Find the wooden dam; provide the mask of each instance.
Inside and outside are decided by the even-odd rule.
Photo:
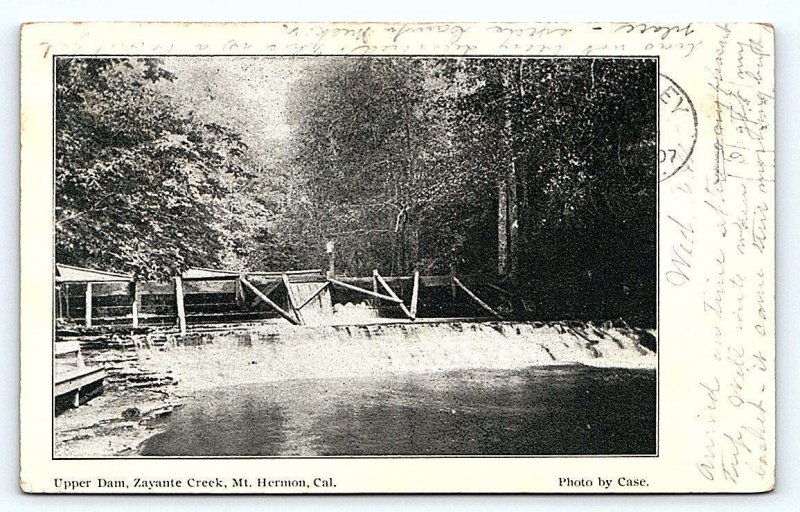
[[[383,276],[376,270],[366,277],[339,276],[322,270],[297,270],[281,272],[241,272],[203,268],[191,268],[167,282],[140,282],[130,275],[58,264],[55,277],[56,341],[54,350],[55,370],[55,396],[75,407],[103,389],[104,369],[84,365],[77,339],[85,340],[93,334],[112,332],[138,334],[156,331],[174,336],[224,329],[245,329],[264,324],[311,326],[410,324],[466,320],[499,319],[514,306],[512,294],[482,276],[431,275]]]
[[[195,325],[259,321],[285,322],[297,325],[328,325],[335,322],[338,305],[360,304],[372,313],[362,319],[363,323],[386,322],[415,322],[433,318],[456,317],[461,318],[490,317],[501,318],[499,310],[511,305],[511,294],[498,286],[474,276],[459,277],[452,275],[422,276],[417,272],[410,276],[383,277],[376,269],[370,277],[331,276],[320,270],[242,273],[215,269],[191,268],[168,283],[134,281],[133,276],[59,265],[56,278],[56,328],[97,328],[101,326],[140,327],[173,325],[182,334]],[[499,301],[500,306],[489,306]]]

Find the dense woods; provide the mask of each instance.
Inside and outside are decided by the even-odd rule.
[[[498,274],[498,282],[517,291],[534,317],[616,319],[650,325],[655,323],[656,255],[656,70],[654,61],[629,59],[521,59],[316,57],[282,62],[268,79],[282,81],[280,125],[273,129],[288,134],[266,149],[253,145],[267,139],[267,133],[234,121],[235,116],[262,116],[247,100],[219,115],[203,106],[221,102],[212,91],[238,82],[226,76],[225,58],[214,63],[220,70],[194,82],[192,94],[174,94],[180,78],[176,59],[58,59],[57,65],[56,182],[56,251],[58,262],[134,273],[146,279],[164,279],[192,265],[257,270],[322,267],[326,241],[336,242],[337,272],[361,276],[378,267],[385,275],[446,272]],[[257,85],[264,72],[246,71]],[[263,86],[263,97],[278,93]]]

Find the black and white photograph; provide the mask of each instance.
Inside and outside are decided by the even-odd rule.
[[[54,451],[55,458],[257,456],[476,456],[655,455],[657,451],[657,58],[475,58],[318,56],[98,57],[64,56],[55,59],[55,224]]]
[[[58,56],[54,60],[54,243],[53,458],[58,459],[125,457],[657,456],[658,336],[658,58],[648,57],[511,57],[347,56]]]

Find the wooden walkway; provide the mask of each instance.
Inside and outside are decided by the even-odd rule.
[[[54,397],[60,397],[71,394],[71,402],[74,407],[78,407],[90,395],[97,394],[98,389],[102,390],[103,381],[106,377],[106,371],[101,367],[86,367],[81,356],[79,343],[75,341],[57,342],[54,351],[56,367],[56,372],[54,386]],[[59,362],[66,362],[66,365],[59,365]]]

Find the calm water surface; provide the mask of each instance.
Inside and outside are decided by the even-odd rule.
[[[143,456],[372,455],[502,455],[603,454],[655,454],[656,379],[654,371],[611,369],[572,366],[511,371],[474,370],[431,374],[413,374],[366,379],[300,380],[220,388],[200,392],[170,419],[165,431],[149,439],[143,447]]]

